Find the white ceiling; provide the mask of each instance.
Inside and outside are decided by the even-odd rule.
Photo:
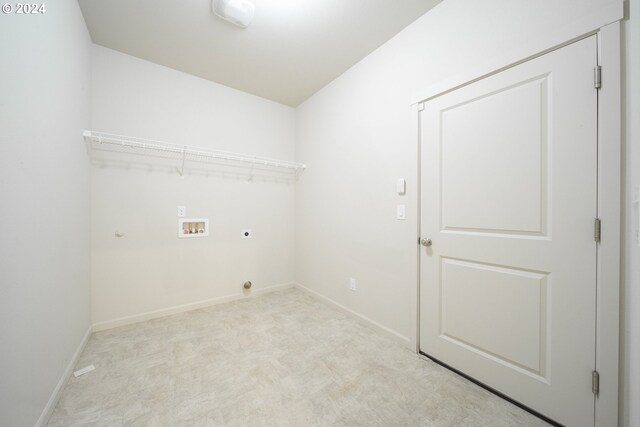
[[[437,0],[252,0],[255,6],[254,20],[248,29],[240,29],[212,14],[210,0],[78,0],[94,43],[204,78],[228,86],[291,106],[298,105],[441,1]]]

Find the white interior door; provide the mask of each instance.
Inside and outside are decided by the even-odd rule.
[[[594,235],[597,195],[597,94],[592,73],[597,62],[595,35],[428,101],[421,115],[422,237],[432,240],[432,246],[421,246],[420,350],[548,417],[569,427],[594,425],[594,396],[592,392],[592,372],[595,366],[596,250]]]

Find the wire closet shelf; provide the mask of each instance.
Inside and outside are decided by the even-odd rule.
[[[168,153],[173,155],[182,160],[182,168],[179,174],[183,174],[185,161],[191,159],[202,159],[219,160],[244,163],[252,167],[259,166],[283,169],[287,170],[297,175],[307,168],[305,164],[291,161],[273,159],[225,151],[208,149],[194,146],[173,144],[165,142],[121,135],[85,130],[83,134],[85,141],[91,143],[104,144],[133,149],[140,153],[148,152],[151,153]]]

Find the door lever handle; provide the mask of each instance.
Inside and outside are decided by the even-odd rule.
[[[428,247],[432,246],[432,240],[429,238],[421,238],[420,240],[420,244],[423,246]]]

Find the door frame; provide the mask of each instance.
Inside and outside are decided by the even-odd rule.
[[[598,63],[602,68],[602,87],[598,89],[597,124],[598,153],[597,212],[602,224],[602,238],[597,248],[596,323],[596,358],[593,368],[599,372],[599,393],[595,400],[595,427],[618,426],[620,303],[620,250],[621,228],[621,67],[620,49],[621,45],[620,10],[612,9],[613,22],[596,30],[584,33],[520,59],[515,59],[510,55],[505,56],[506,61],[494,63],[490,68],[485,67],[461,77],[439,85],[419,95],[412,105],[418,131],[417,217],[418,239],[421,235],[421,167],[420,114],[424,102],[500,72],[592,35],[596,35]],[[416,351],[420,352],[420,246],[417,244],[417,256],[416,341]]]

